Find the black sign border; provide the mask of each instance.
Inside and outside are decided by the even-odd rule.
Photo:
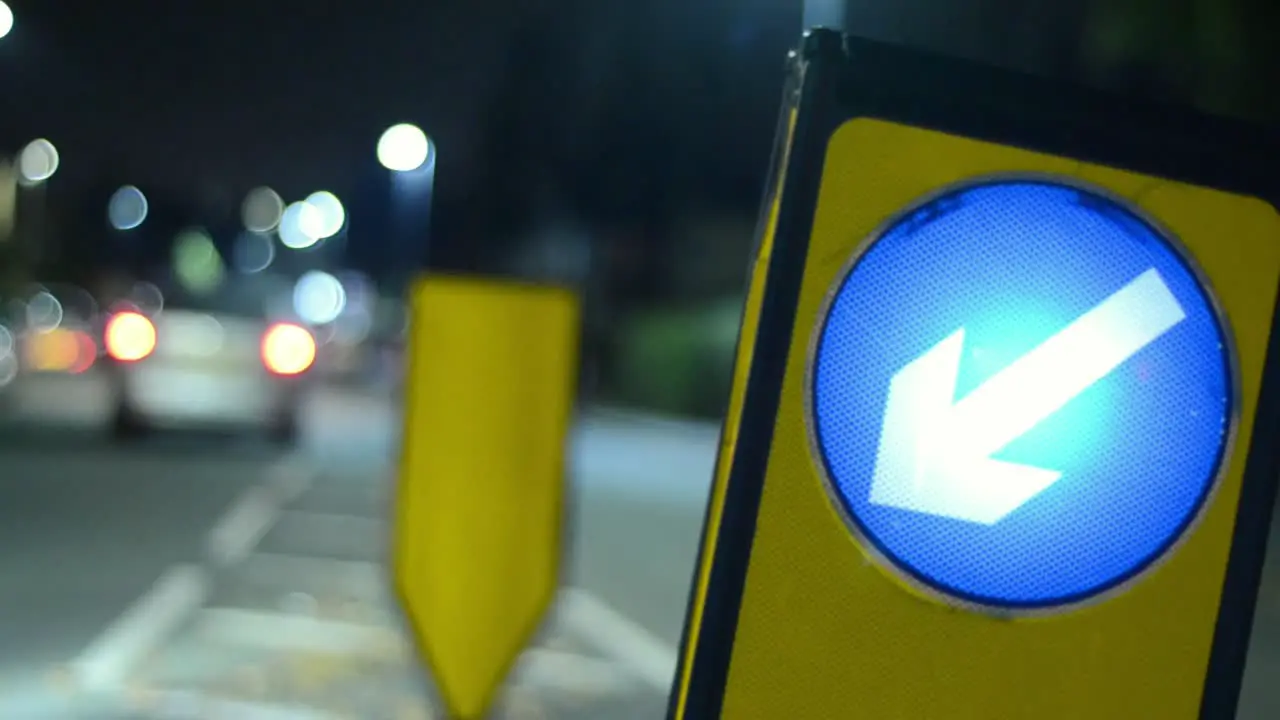
[[[1267,129],[1158,103],[1134,101],[1056,81],[851,37],[830,29],[810,30],[792,57],[782,113],[797,115],[790,145],[774,155],[788,155],[780,182],[781,199],[739,429],[719,523],[711,569],[697,637],[685,636],[667,716],[676,720],[710,720],[720,717],[782,384],[795,324],[795,317],[828,139],[843,122],[856,117],[869,117],[1256,197],[1277,206],[1280,201],[1280,174],[1273,168],[1280,155],[1280,135]],[[1273,319],[1214,638],[1201,701],[1200,720],[1233,720],[1236,715],[1280,469],[1280,302]],[[698,579],[696,575],[687,617],[694,617]],[[708,538],[704,537],[695,572],[700,572]]]

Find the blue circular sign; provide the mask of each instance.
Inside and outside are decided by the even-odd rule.
[[[912,582],[965,605],[1008,613],[1063,608],[1117,589],[1156,563],[1188,532],[1212,494],[1236,427],[1234,355],[1228,331],[1203,280],[1173,239],[1118,199],[1068,181],[1043,176],[982,179],[933,196],[908,210],[870,239],[833,290],[816,331],[807,398],[814,449],[834,497],[852,527],[872,551]]]

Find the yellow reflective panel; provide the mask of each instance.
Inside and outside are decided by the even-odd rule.
[[[757,255],[752,265],[736,351],[729,401],[721,434],[699,558],[693,585],[691,611],[687,620],[687,636],[697,639],[700,629],[715,548],[717,532],[721,522],[734,449],[736,445],[752,356],[755,346],[767,275],[775,237],[780,209],[782,186],[791,134],[795,128],[796,114],[793,109],[788,116],[788,134],[781,148],[782,153]],[[683,713],[687,700],[687,685],[693,661],[694,643],[687,641],[677,680],[676,712]]]
[[[559,289],[465,278],[427,277],[413,289],[402,454],[393,543],[393,577],[403,607],[451,718],[482,718],[512,666],[543,620],[558,585],[563,527],[565,447],[576,383],[580,307],[575,296]]]
[[[870,717],[879,720],[1054,718],[1190,720],[1198,715],[1260,388],[1280,268],[1280,217],[1260,200],[877,120],[857,119],[840,126],[828,146],[738,620],[721,713],[726,719]],[[1130,583],[1040,612],[943,591],[945,567],[927,578],[925,549],[904,550],[892,536],[908,519],[879,525],[843,507],[815,444],[808,403],[815,343],[834,291],[855,256],[887,221],[950,186],[1001,173],[1037,174],[1098,188],[1150,217],[1181,244],[1214,293],[1230,344],[1234,332],[1234,385],[1239,397],[1234,446],[1227,442],[1219,481],[1184,535]],[[997,523],[1009,509],[955,510],[975,498],[963,497],[944,510],[971,524]],[[934,527],[944,528],[935,499],[918,494],[874,501],[932,513]],[[977,348],[991,353],[992,373],[1032,347],[1028,343],[1000,361],[1001,347]],[[871,323],[890,308],[862,306],[846,321]],[[839,377],[855,390],[866,368],[851,364]],[[1010,445],[1010,462],[1061,449],[1024,446],[1020,458]],[[955,331],[957,317],[940,319],[937,330]],[[862,444],[859,451],[878,464],[875,446]],[[1143,302],[1162,297],[1140,282]],[[1132,367],[1137,382],[1156,368]],[[1086,401],[1104,409],[1108,398],[1096,394]],[[1110,476],[1107,481],[1123,488],[1133,478]],[[962,528],[938,538],[963,539]],[[1154,442],[1149,432],[1127,442]],[[1101,257],[1081,257],[1081,263],[1104,263]],[[973,580],[970,590],[995,587]],[[983,363],[981,351],[965,361]],[[917,283],[922,297],[933,286]]]

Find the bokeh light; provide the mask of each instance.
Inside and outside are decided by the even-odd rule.
[[[13,29],[15,22],[14,13],[8,4],[0,0],[0,38],[6,37]]]
[[[271,265],[275,258],[275,247],[269,235],[253,232],[243,232],[237,238],[233,252],[233,259],[237,270],[242,273],[251,274],[263,271]]]
[[[285,205],[279,194],[269,187],[259,187],[249,192],[242,204],[241,211],[242,222],[245,228],[254,233],[268,233],[275,229],[280,224]]]
[[[372,328],[373,318],[369,309],[364,306],[351,307],[349,302],[346,310],[333,321],[334,334],[333,340],[341,345],[354,346],[364,341],[369,335]]]
[[[20,154],[18,163],[20,179],[25,185],[37,185],[51,178],[56,172],[60,163],[60,158],[57,149],[49,140],[41,138],[33,141],[23,148]]]
[[[294,309],[299,318],[310,324],[319,325],[331,322],[341,315],[346,305],[346,293],[340,281],[331,274],[321,271],[309,271],[302,276],[295,285],[293,297]]]
[[[225,271],[222,260],[211,237],[202,229],[188,229],[179,234],[174,247],[174,271],[178,281],[190,291],[198,293],[208,293],[217,288],[224,279]]]
[[[37,332],[49,332],[59,327],[63,321],[64,313],[61,302],[52,294],[43,290],[34,294],[26,304],[26,318],[28,327]]]
[[[333,193],[326,191],[318,191],[309,196],[305,202],[318,210],[319,219],[316,229],[319,234],[319,239],[329,238],[339,233],[345,225],[346,219],[345,209],[340,201]]]
[[[109,354],[117,360],[127,362],[137,361],[148,356],[154,351],[157,341],[156,329],[152,322],[144,315],[134,312],[120,312],[111,317],[104,331],[104,340]]]
[[[32,369],[41,372],[53,372],[72,371],[79,366],[87,367],[82,358],[84,347],[79,337],[80,333],[63,328],[55,328],[45,332],[35,332],[27,338],[24,346],[25,364]],[[91,358],[87,364],[92,364]]]
[[[312,247],[322,238],[321,234],[323,230],[323,217],[320,210],[306,201],[299,201],[290,204],[285,208],[279,226],[278,231],[282,244],[291,249],[304,249]]]
[[[138,187],[127,185],[118,189],[111,197],[108,204],[108,220],[112,227],[122,231],[129,230],[139,227],[146,219],[149,207],[146,197]]]
[[[428,159],[431,149],[430,141],[422,130],[413,124],[396,124],[386,130],[380,138],[377,145],[377,156],[380,163],[387,169],[398,172],[411,172],[423,166]]]
[[[164,298],[163,293],[158,286],[153,283],[145,281],[141,281],[134,284],[130,290],[128,297],[129,304],[145,314],[154,315],[159,314],[164,309]]]
[[[314,363],[316,356],[316,343],[311,334],[303,328],[289,323],[282,323],[274,326],[268,330],[262,344],[262,359],[270,371],[284,375],[294,375],[305,371]]]

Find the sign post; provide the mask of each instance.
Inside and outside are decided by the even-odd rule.
[[[566,441],[574,399],[580,312],[577,297],[564,290],[493,280],[429,275],[412,289],[402,460],[396,500],[392,564],[395,590],[450,719],[469,720],[485,717],[512,667],[542,623],[558,587],[564,523]]]
[[[768,228],[756,262],[733,389],[670,713],[676,720],[800,717],[1007,719],[1234,718],[1280,463],[1280,345],[1272,346],[1280,262],[1280,176],[1267,166],[1280,144],[1253,129],[1161,108],[1140,106],[989,68],[908,52],[817,29],[795,56],[784,114],[792,112]]]

